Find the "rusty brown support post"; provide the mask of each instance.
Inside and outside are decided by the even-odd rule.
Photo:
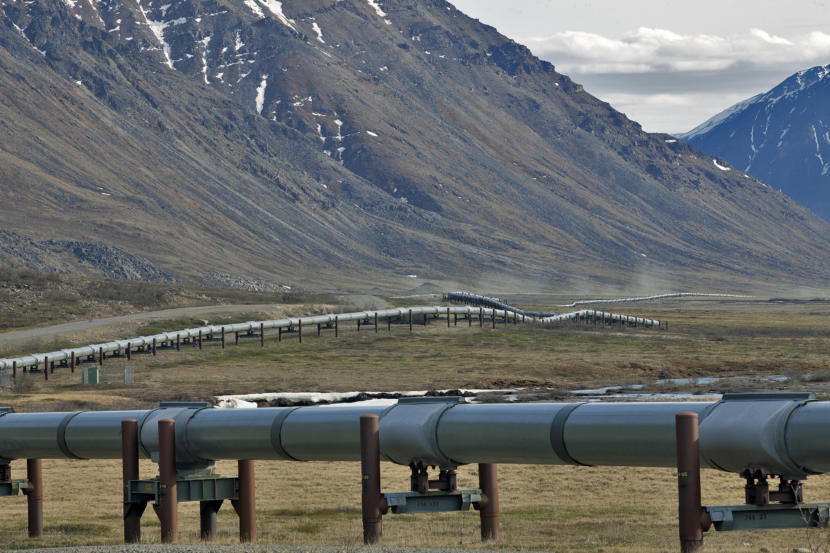
[[[198,339],[198,349],[201,350],[202,350],[203,341],[202,339],[203,335],[202,330],[199,330]]]
[[[380,459],[379,436],[379,416],[371,414],[365,414],[360,417],[360,436],[361,458],[362,488],[362,513],[364,544],[376,544],[382,539],[382,506],[383,500],[380,490]]]
[[[494,307],[492,310],[491,318],[492,328],[495,329],[496,327],[496,310]]]
[[[356,321],[357,325],[357,331],[359,334],[360,330],[360,326],[361,322],[359,319]]]
[[[157,348],[156,345],[156,338],[153,338],[152,343],[152,355],[155,356],[156,356],[156,352]]]
[[[302,343],[303,334],[302,333],[302,320],[298,318],[298,339],[299,343]]]
[[[256,542],[256,520],[255,497],[255,469],[253,460],[238,460],[238,467],[239,496],[238,509],[240,542]]]
[[[70,364],[71,372],[74,373],[75,369],[75,354],[73,350],[70,354]],[[127,347],[127,354],[129,360],[129,344]]]
[[[320,337],[321,335],[321,325],[319,322],[317,325],[317,336]]]
[[[339,337],[339,326],[338,324],[339,320],[339,316],[336,315],[335,318],[335,336],[336,338]]]
[[[479,327],[482,328],[483,326],[483,311],[484,313],[483,307],[480,307],[479,318]]]
[[[374,314],[374,329],[376,334],[377,334],[379,330],[378,327],[378,314],[376,311]]]
[[[221,327],[221,345],[222,349],[225,349],[225,326]]]
[[[513,324],[516,325],[518,324],[518,314],[514,312],[513,320]]]
[[[467,317],[468,323],[468,327],[470,327],[471,329],[472,323],[472,319],[471,314],[468,310]]]
[[[27,459],[27,477],[28,481],[26,490],[27,500],[28,522],[28,534],[30,538],[41,538],[43,535],[43,490],[42,467],[42,459]]]
[[[49,376],[48,363],[48,358],[44,357],[43,366],[44,379],[48,381]]]
[[[703,546],[703,531],[708,529],[701,503],[698,413],[685,411],[675,415],[678,479],[678,502],[679,532],[681,547],[681,553],[692,553],[700,550]]]
[[[389,317],[387,317],[387,331],[390,332],[391,332],[391,316]]]
[[[138,426],[137,419],[126,419],[121,421],[122,451],[123,512],[125,543],[136,543],[140,542],[141,533],[140,520],[146,504],[128,503],[128,487],[131,480],[138,480],[139,476],[138,443]]]
[[[409,318],[409,327],[410,333],[411,333],[413,329],[412,310],[413,309],[409,309],[409,314],[408,312]]]
[[[282,327],[278,327],[278,342],[281,342],[282,338],[283,329]]]
[[[177,540],[177,493],[176,470],[175,435],[175,423],[173,419],[165,418],[158,421],[159,457],[159,492],[160,496],[158,513],[161,525],[161,543],[171,543]]]
[[[12,368],[13,378],[16,378],[17,374],[17,363],[18,362],[14,361],[12,363]]]
[[[457,318],[457,313],[453,313],[453,326],[457,326],[457,322],[458,316]]]
[[[479,508],[482,541],[497,540],[499,537],[499,504],[497,474],[497,464],[483,463],[479,465],[479,486],[482,491],[482,499]]]
[[[99,366],[103,366],[104,356],[103,347],[99,347]]]
[[[450,309],[451,308],[447,307],[447,326],[449,329],[451,325],[450,322]]]
[[[260,323],[260,343],[261,347],[264,347],[264,323]]]
[[[428,324],[428,318],[427,314],[424,314],[423,317],[423,325],[425,328]]]

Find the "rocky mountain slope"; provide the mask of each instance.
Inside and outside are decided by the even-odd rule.
[[[811,209],[826,220],[830,220],[830,65],[816,67],[796,73],[769,91],[742,102],[717,115],[682,137],[705,153],[716,156],[768,183]]]
[[[830,226],[777,191],[736,169],[729,169],[666,135],[651,135],[514,42],[439,0],[305,0],[0,0],[0,228],[11,243],[0,247],[0,263],[67,270],[99,270],[74,256],[74,251],[114,251],[137,267],[128,272],[193,282],[214,274],[310,287],[411,287],[425,280],[489,287],[574,288],[638,284],[727,286],[752,282],[824,285],[830,273]],[[55,252],[56,244],[82,244]]]

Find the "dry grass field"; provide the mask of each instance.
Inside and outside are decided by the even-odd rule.
[[[442,319],[409,333],[407,325],[393,325],[391,335],[385,330],[342,328],[338,340],[330,330],[318,339],[315,329],[307,329],[301,345],[293,334],[279,342],[268,333],[264,349],[255,336],[222,350],[216,341],[199,350],[192,346],[134,357],[135,385],[117,383],[117,376],[127,362],[123,358],[107,359],[105,369],[116,375],[111,383],[94,387],[81,385],[79,372],[58,367],[46,383],[40,373],[21,377],[0,399],[20,411],[151,407],[161,400],[208,400],[218,394],[272,391],[420,390],[471,387],[521,387],[545,394],[553,400],[573,401],[568,389],[639,383],[654,391],[722,392],[759,385],[741,381],[701,386],[654,385],[656,379],[694,376],[787,375],[789,382],[763,384],[762,389],[800,389],[826,394],[830,386],[830,311],[829,302],[709,301],[678,300],[616,307],[611,310],[669,320],[669,331],[570,325],[547,329],[521,326],[467,328],[465,320],[449,330]],[[384,543],[392,545],[484,547],[555,551],[639,553],[678,550],[676,519],[676,477],[671,469],[501,465],[500,472],[502,539],[496,544],[480,544],[476,512],[384,517]],[[358,545],[361,541],[359,466],[355,463],[298,463],[257,461],[258,542],[294,545]],[[119,543],[121,536],[120,462],[47,460],[45,464],[45,538],[34,543],[26,538],[26,503],[22,497],[3,499],[0,515],[0,550],[46,545]],[[784,531],[708,533],[706,551],[788,552],[826,542],[827,532]],[[743,502],[743,481],[735,475],[704,470],[704,504],[734,504]],[[198,508],[194,505],[180,505],[180,542],[198,542]],[[408,487],[408,468],[383,464],[384,490],[405,491]],[[805,483],[807,501],[830,499],[830,478],[815,475]],[[234,543],[237,523],[230,505],[219,511],[220,543]],[[159,525],[150,508],[144,516],[144,541],[159,541]],[[459,469],[459,487],[476,487],[475,465]],[[218,473],[234,475],[235,463],[219,462]],[[13,462],[14,478],[26,474],[22,461]],[[143,477],[157,474],[149,461],[142,466]],[[291,306],[297,313],[312,306]]]

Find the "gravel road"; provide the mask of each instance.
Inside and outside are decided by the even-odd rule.
[[[197,306],[177,308],[96,319],[76,321],[52,326],[31,329],[0,334],[0,345],[10,344],[33,339],[51,338],[63,334],[72,333],[105,326],[127,322],[158,319],[189,317],[209,313],[231,313],[269,309],[275,308],[279,304],[254,304],[250,305],[229,305]]]

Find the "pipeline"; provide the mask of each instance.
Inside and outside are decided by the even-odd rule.
[[[174,419],[177,465],[202,470],[214,461],[224,459],[320,461],[360,461],[360,415],[371,414],[379,416],[380,455],[383,460],[405,465],[421,463],[449,469],[468,463],[508,463],[566,465],[672,467],[676,465],[675,415],[686,410],[700,417],[700,466],[740,473],[749,468],[795,480],[830,471],[830,401],[816,401],[811,394],[782,393],[776,394],[727,394],[719,402],[470,404],[459,398],[402,398],[392,405],[238,409],[213,408],[207,404],[164,404],[153,410],[43,413],[5,413],[0,416],[0,459],[41,458],[100,459],[121,458],[121,420],[138,419],[139,454],[146,458],[159,458],[158,420]]]
[[[467,292],[457,291],[447,293],[444,299],[447,301],[460,302],[468,305],[489,307],[491,308],[504,309],[522,315],[541,318],[546,317],[553,317],[561,315],[560,313],[530,311],[511,306],[498,299]]]
[[[276,329],[282,330],[322,325],[329,326],[334,324],[355,321],[359,323],[382,319],[403,319],[414,316],[433,317],[444,315],[481,316],[480,308],[466,307],[422,306],[409,308],[405,307],[379,310],[320,315],[273,320],[253,321],[224,325],[211,325],[132,338],[11,358],[0,359],[0,371],[7,371],[31,367],[36,368],[42,363],[45,368],[51,363],[63,363],[104,356],[139,350],[148,350],[168,344],[174,344],[183,341],[207,338],[226,333],[250,333]],[[660,320],[629,316],[593,310],[581,310],[574,312],[543,317],[524,316],[522,322],[540,324],[547,324],[568,320],[602,320],[611,324],[624,323],[647,327],[660,327]],[[483,314],[506,319],[508,313],[518,313],[514,308],[506,309],[494,308]]]

